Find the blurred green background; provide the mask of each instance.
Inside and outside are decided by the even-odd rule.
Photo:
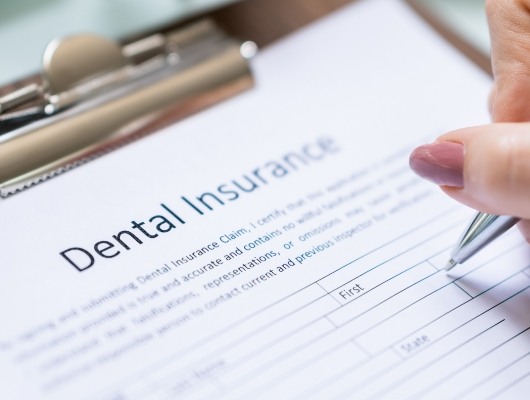
[[[0,43],[2,50],[2,56],[0,60],[0,85],[32,74],[40,70],[42,52],[49,41],[53,38],[75,33],[95,32],[111,38],[123,38],[140,32],[154,29],[159,26],[213,9],[238,0],[57,0],[0,0]],[[453,29],[486,53],[490,51],[485,17],[483,10],[484,0],[418,0],[432,8],[433,12]]]
[[[484,7],[485,0],[418,0],[426,5],[450,28],[462,36],[470,43],[474,45],[485,54],[489,54],[490,43]]]

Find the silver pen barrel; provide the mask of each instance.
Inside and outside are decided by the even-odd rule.
[[[500,236],[517,223],[520,219],[509,216],[501,216],[484,213],[478,213],[468,226],[452,252],[451,257],[445,268],[448,271],[458,264],[462,263],[475,254],[484,247]]]

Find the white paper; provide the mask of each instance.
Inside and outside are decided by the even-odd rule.
[[[530,386],[528,287],[530,282],[528,247],[515,229],[448,276],[442,269],[451,248],[472,213],[410,173],[407,160],[411,148],[453,128],[488,122],[485,101],[491,81],[398,1],[362,0],[263,51],[253,62],[258,86],[250,91],[161,132],[1,202],[0,357],[0,398],[8,399],[331,398],[524,398]],[[81,271],[60,254],[64,252]]]

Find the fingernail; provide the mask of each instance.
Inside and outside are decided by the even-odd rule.
[[[457,187],[464,187],[463,177],[464,155],[464,149],[462,144],[450,142],[440,142],[421,146],[415,149],[412,153],[409,160],[410,166],[415,173],[424,178],[438,185]]]

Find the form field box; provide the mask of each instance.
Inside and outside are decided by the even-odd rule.
[[[459,305],[469,300],[471,298],[453,285],[448,285],[436,291],[378,325],[357,338],[356,341],[364,348],[373,354],[377,353],[408,336],[413,332],[444,314]]]
[[[397,354],[390,350],[375,357],[369,359],[360,366],[356,366],[345,370],[331,377],[325,381],[314,384],[309,382],[308,389],[300,396],[296,397],[297,400],[311,400],[309,399],[319,400],[324,398],[329,399],[337,399],[341,398],[345,399],[354,398],[357,391],[367,380],[370,380],[382,373],[382,372],[399,364],[401,360]]]
[[[427,259],[437,252],[450,246],[454,241],[454,231],[447,226],[448,222],[437,220],[393,241],[329,275],[317,282],[325,289],[330,292],[368,273],[372,274],[379,273],[383,276],[387,274],[394,274],[405,270]],[[449,222],[454,224],[453,219]]]
[[[228,366],[237,365],[254,354],[261,351],[267,351],[277,346],[281,345],[281,341],[290,338],[296,342],[296,336],[299,331],[304,332],[306,328],[317,321],[328,329],[335,328],[328,320],[322,318],[329,312],[335,309],[339,305],[329,295],[311,303],[288,317],[264,327],[258,331],[245,337],[241,336],[236,331],[235,336],[240,338],[236,344],[232,346],[223,356],[223,358]],[[290,343],[291,347],[297,343]]]
[[[515,248],[469,272],[465,275],[455,280],[456,283],[472,296],[475,297],[498,284],[511,276],[524,270],[529,264],[528,255],[528,250],[525,244]],[[461,267],[465,268],[466,264]]]
[[[378,286],[355,300],[345,305],[336,311],[330,313],[329,317],[333,322],[339,326],[349,322],[367,313],[364,323],[360,323],[362,329],[365,324],[372,325],[388,317],[398,311],[405,300],[407,305],[418,299],[414,295],[407,301],[410,296],[405,294],[410,290],[419,282],[431,275],[437,273],[433,267],[426,263],[423,263],[411,269]],[[429,292],[433,290],[429,287],[425,290]],[[368,313],[368,312],[376,309],[378,312]],[[424,295],[421,291],[420,297]],[[370,323],[366,318],[371,319]],[[417,292],[416,288],[413,292]]]
[[[273,398],[280,399],[291,398],[300,392],[300,388],[307,387],[308,384],[315,384],[322,383],[345,370],[361,363],[367,357],[355,346],[350,342],[343,345],[339,348],[333,350],[316,362],[305,365],[277,380],[267,388],[263,388],[263,391],[257,392],[252,396],[247,398],[260,398],[269,399]]]

